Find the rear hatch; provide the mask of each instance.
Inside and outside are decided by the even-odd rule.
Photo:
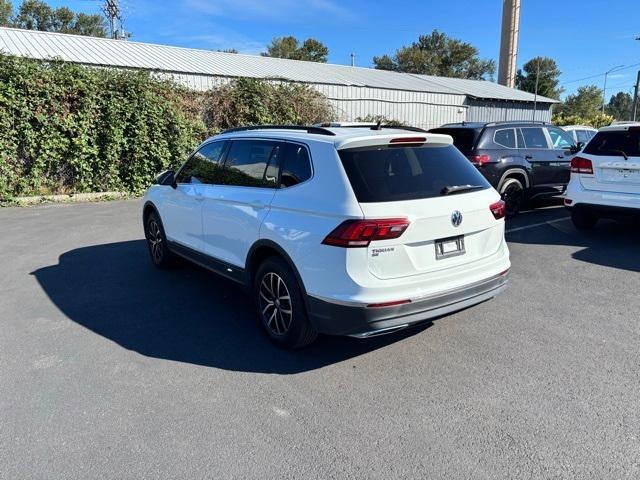
[[[382,280],[420,275],[476,262],[497,252],[503,242],[504,224],[501,212],[492,213],[491,206],[496,210],[499,206],[499,196],[484,178],[455,147],[447,143],[428,142],[417,144],[376,145],[338,150],[340,158],[366,219],[408,219],[409,224],[404,233],[397,238],[372,241],[368,247],[367,263],[370,273]]]
[[[590,172],[588,163],[583,163],[577,168],[572,168],[573,172],[580,175],[580,181],[585,189],[592,190],[626,193],[640,193],[640,127],[617,126],[602,130],[592,139],[584,150],[574,162],[574,167],[584,159],[592,163]]]
[[[435,133],[448,135],[453,138],[453,145],[466,156],[472,155],[475,146],[482,129],[466,127],[442,127],[429,130],[431,133]]]

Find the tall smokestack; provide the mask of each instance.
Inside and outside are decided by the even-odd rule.
[[[498,78],[498,83],[513,88],[515,85],[517,57],[520,17],[520,0],[503,0],[502,26],[499,65]]]

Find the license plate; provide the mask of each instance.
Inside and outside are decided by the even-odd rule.
[[[441,239],[435,241],[436,259],[441,259],[464,254],[465,252],[464,240],[464,236],[460,236],[452,237]]]

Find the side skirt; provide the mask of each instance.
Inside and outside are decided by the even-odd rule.
[[[240,284],[246,285],[245,270],[212,257],[175,242],[168,241],[169,250],[183,258],[204,268]]]

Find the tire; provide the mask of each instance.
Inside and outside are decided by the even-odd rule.
[[[499,192],[503,201],[506,203],[506,216],[510,218],[516,216],[519,212],[524,200],[524,188],[521,182],[515,178],[507,178],[501,187]]]
[[[597,223],[599,219],[596,215],[590,212],[582,210],[572,210],[571,219],[576,229],[581,230],[589,230],[593,228]]]
[[[268,337],[279,347],[290,349],[299,349],[312,343],[317,338],[317,332],[309,321],[301,288],[294,274],[284,260],[278,257],[269,257],[260,265],[255,276],[253,288],[258,318]]]
[[[173,265],[174,261],[174,256],[169,249],[161,220],[156,212],[152,212],[148,216],[145,222],[145,235],[151,259],[155,266],[159,268],[167,268]]]

